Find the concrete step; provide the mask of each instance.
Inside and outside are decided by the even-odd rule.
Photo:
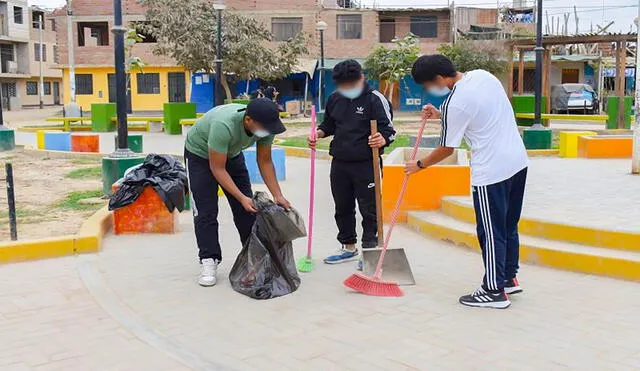
[[[524,214],[519,223],[519,229],[522,234],[553,240],[583,245],[612,249],[640,252],[640,233],[636,233],[624,231],[617,231],[565,224],[530,218],[529,219]],[[475,212],[473,208],[472,202],[469,197],[445,197],[442,201],[442,212],[447,215],[459,220],[469,223],[475,224]]]
[[[640,253],[636,252],[596,247],[523,235],[520,237],[520,260],[524,262],[578,272],[631,280],[640,281]],[[410,212],[408,216],[408,225],[415,230],[432,237],[479,250],[479,245],[474,224],[468,223],[439,212]]]

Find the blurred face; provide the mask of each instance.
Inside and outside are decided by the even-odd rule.
[[[354,99],[361,95],[364,88],[364,75],[361,75],[360,79],[350,82],[345,82],[338,84],[337,89],[340,94],[349,99]]]
[[[448,86],[447,80],[441,76],[437,75],[435,80],[429,82],[425,82],[423,85],[426,91],[430,94],[437,97],[441,97],[445,96],[450,93],[450,89]]]
[[[252,133],[255,136],[260,138],[265,137],[269,135],[269,132],[265,130],[262,124],[248,116],[245,116],[244,121],[244,125],[245,129]]]

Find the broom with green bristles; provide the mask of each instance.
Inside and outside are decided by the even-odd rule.
[[[311,253],[312,249],[313,224],[315,189],[315,165],[316,151],[315,146],[311,149],[310,158],[311,163],[310,168],[310,187],[309,222],[308,238],[307,255],[299,259],[296,265],[299,272],[308,272],[312,271],[314,265]],[[311,105],[311,138],[316,140],[317,132],[317,128],[315,106]]]

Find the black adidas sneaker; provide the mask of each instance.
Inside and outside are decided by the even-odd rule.
[[[518,294],[523,292],[523,290],[519,284],[518,280],[514,276],[514,278],[510,280],[506,280],[504,283],[504,290],[507,295]]]
[[[477,307],[484,307],[491,308],[504,309],[509,307],[511,303],[507,295],[504,291],[499,293],[491,293],[487,291],[481,286],[477,289],[471,294],[460,297],[459,302],[464,305],[468,306]]]

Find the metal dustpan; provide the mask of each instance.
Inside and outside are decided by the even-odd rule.
[[[414,285],[416,283],[404,249],[402,248],[388,248],[386,252],[382,267],[382,279],[386,281],[396,282],[400,286]],[[381,248],[374,248],[370,249],[362,249],[363,269],[363,273],[368,276],[372,276],[375,272],[377,263],[380,256]]]

